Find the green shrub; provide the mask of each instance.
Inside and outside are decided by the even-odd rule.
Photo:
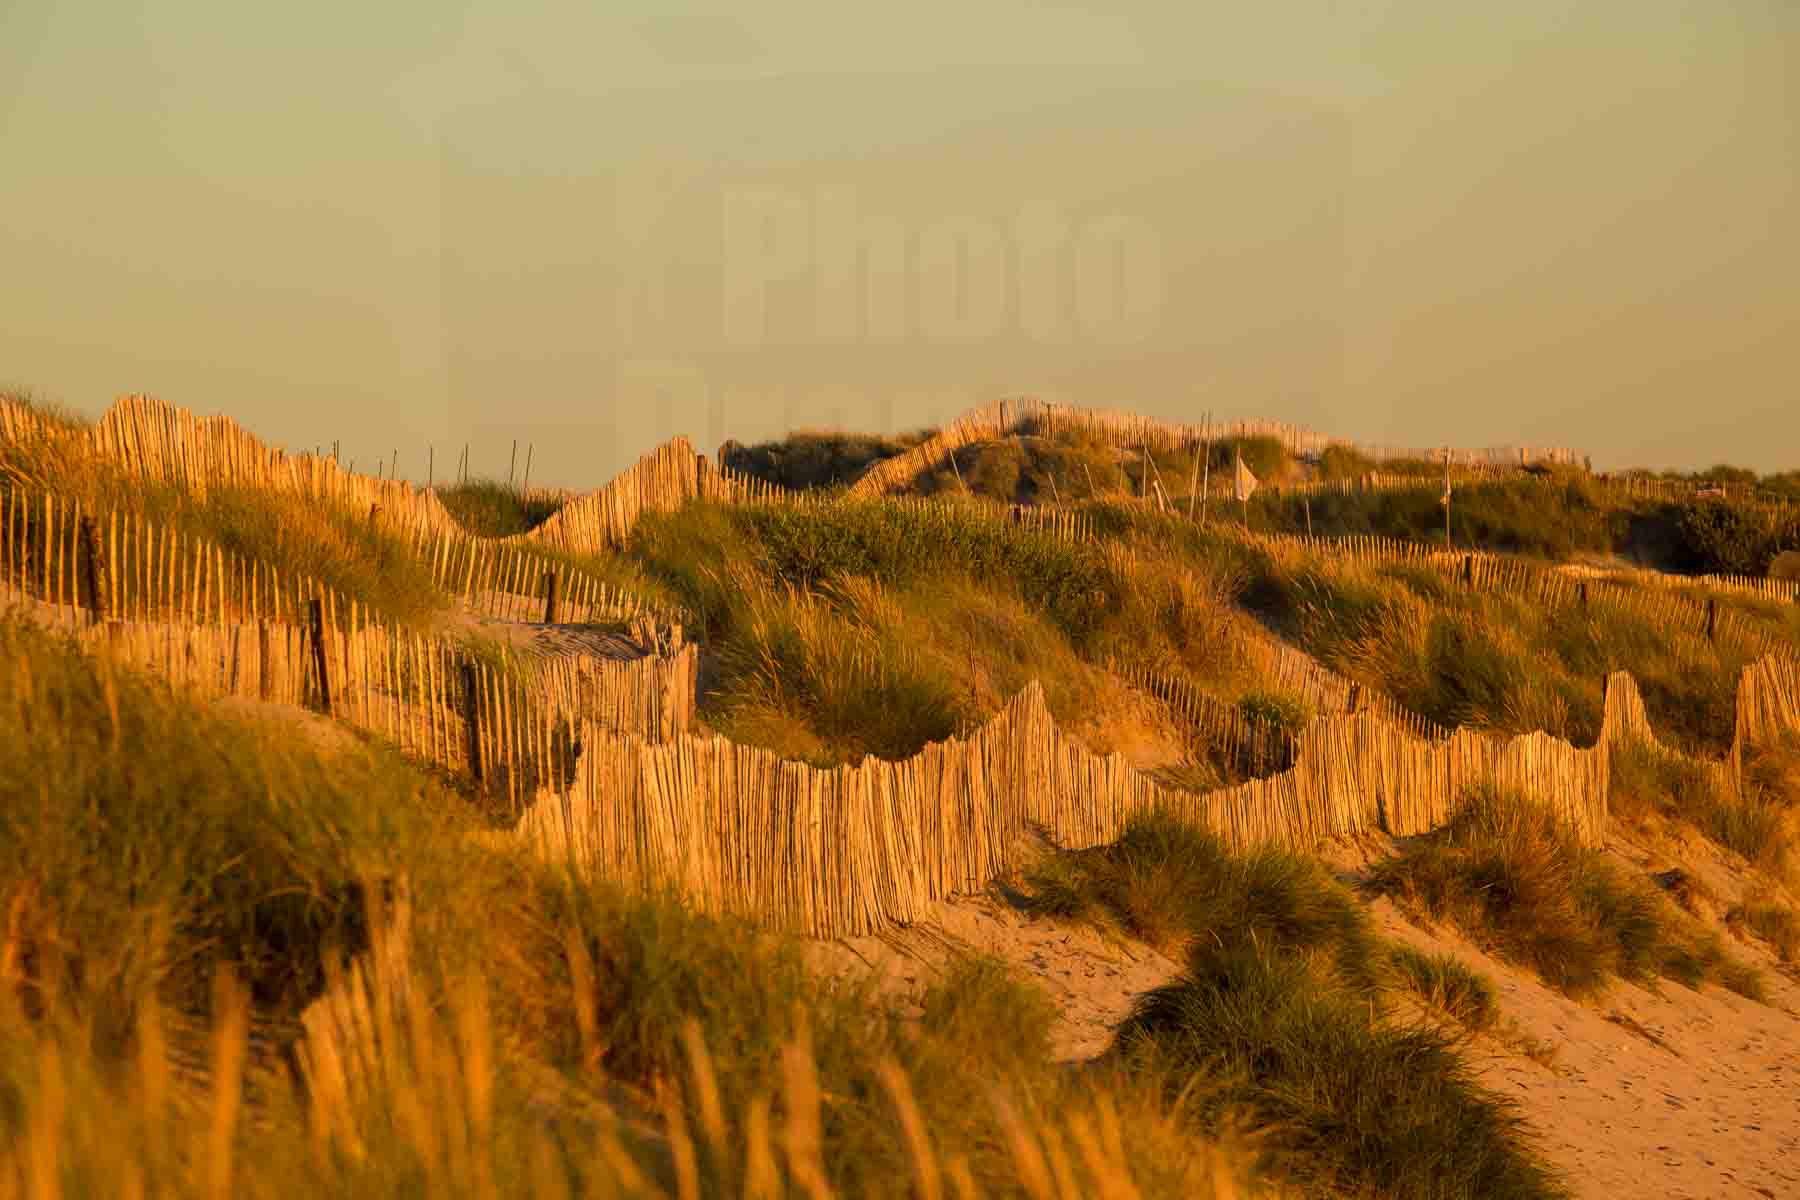
[[[1050,439],[1039,439],[1030,443],[1033,457],[1028,479],[1032,486],[1032,498],[1037,502],[1060,497],[1063,501],[1088,500],[1115,494],[1134,483],[1120,466],[1118,453],[1114,446],[1092,433],[1078,430],[1059,433]]]
[[[822,601],[792,591],[744,594],[731,639],[720,648],[720,687],[729,697],[715,722],[723,732],[757,744],[771,745],[820,766],[859,762],[867,754],[894,761],[915,754],[925,745],[955,736],[972,716],[952,676],[901,638],[896,629],[866,626],[847,618]],[[777,731],[783,722],[798,720],[814,743],[781,747]]]
[[[1017,979],[1003,960],[990,955],[962,955],[952,959],[941,976],[928,986],[919,999],[920,1023],[930,1039],[944,1047],[956,1047],[961,1055],[979,1055],[989,1065],[1016,1074],[1050,1061],[1051,1033],[1058,1016],[1057,1006],[1041,986]]]
[[[1297,736],[1305,730],[1311,719],[1307,706],[1301,698],[1290,693],[1258,689],[1245,694],[1238,699],[1239,709],[1248,720],[1272,726],[1291,736]]]
[[[246,982],[261,1010],[288,1019],[322,986],[325,956],[335,949],[354,950],[364,937],[365,882],[401,873],[404,848],[435,823],[429,805],[456,806],[448,795],[427,787],[393,755],[352,742],[323,754],[291,731],[219,715],[128,672],[110,669],[72,645],[8,619],[0,626],[0,811],[0,904],[10,904],[33,968],[28,991],[80,995],[89,1008],[82,1016],[111,1041],[123,1041],[149,1001],[203,1013],[211,1002],[213,973],[224,966]]]
[[[1673,755],[1634,738],[1614,746],[1610,756],[1610,807],[1613,814],[1638,822],[1651,813],[1670,819],[1684,818],[1692,820],[1716,803],[1711,780],[1700,764],[1683,756]]]
[[[1119,604],[1116,588],[1098,549],[1010,523],[1002,514],[972,506],[949,505],[927,510],[873,501],[807,511],[786,506],[745,506],[732,514],[742,529],[759,543],[776,577],[807,589],[833,577],[866,576],[892,587],[905,587],[929,578],[948,576],[1005,579],[1031,604],[1048,614],[1077,645],[1096,630],[1110,606]]]
[[[1642,881],[1626,878],[1597,851],[1579,846],[1550,811],[1516,795],[1483,790],[1472,793],[1446,829],[1419,839],[1374,868],[1370,888],[1435,918],[1451,921],[1498,956],[1531,967],[1550,985],[1575,997],[1598,994],[1615,975],[1640,982],[1666,976],[1693,988],[1710,979],[1753,995],[1758,987],[1754,975],[1726,959],[1715,941],[1681,918]]]
[[[973,449],[967,458],[959,457],[966,464],[961,467],[963,477],[975,494],[1011,503],[1021,499],[1021,484],[1028,462],[1027,452],[1015,439],[987,443]]]
[[[1407,990],[1473,1032],[1484,1032],[1494,1027],[1500,1017],[1493,982],[1452,955],[1427,953],[1409,945],[1400,944],[1391,948],[1388,959],[1393,974]]]
[[[1378,469],[1374,460],[1346,444],[1331,444],[1320,455],[1319,470],[1323,477],[1329,480],[1335,480],[1359,478]]]
[[[982,503],[952,502],[932,507],[872,498],[812,510],[780,505],[691,504],[678,512],[645,514],[624,554],[606,570],[635,573],[634,590],[678,604],[717,652],[720,673],[710,684],[701,712],[717,729],[810,761],[846,762],[865,752],[895,757],[985,719],[1033,678],[1041,682],[1057,720],[1104,724],[1102,691],[1123,692],[1103,666],[1113,660],[1223,688],[1243,671],[1242,636],[1228,580],[1166,556],[1111,553],[1012,521],[1004,511]]]
[[[190,554],[196,538],[231,556],[272,567],[285,583],[310,578],[363,605],[366,611],[404,626],[429,625],[447,601],[426,563],[403,537],[338,503],[260,489],[215,487],[200,497],[173,488],[147,485],[133,488],[108,465],[89,463],[87,471],[53,478],[47,490],[80,503],[88,512],[137,514],[165,535],[180,534],[184,554]],[[138,579],[150,570],[136,539],[122,539],[110,567],[120,579]],[[174,606],[183,610],[198,590],[207,597],[206,583],[192,572],[176,571],[166,579]],[[42,508],[30,504],[19,511],[22,533],[29,543],[42,528]]]
[[[451,515],[463,528],[477,536],[495,538],[521,534],[539,526],[563,507],[561,501],[538,495],[529,496],[519,489],[496,480],[472,479],[438,489],[437,496]]]
[[[1736,467],[1728,464],[1718,464],[1692,476],[1697,481],[1720,484],[1739,485],[1755,484],[1758,479],[1757,473],[1752,469]]]
[[[729,440],[719,449],[719,460],[722,466],[790,490],[827,489],[851,484],[875,464],[904,453],[935,435],[935,430],[925,429],[893,435],[860,434],[851,432],[798,430],[783,439],[748,446]]]
[[[1748,930],[1766,941],[1782,963],[1790,963],[1800,957],[1800,916],[1791,907],[1777,904],[1751,902],[1733,907],[1726,915],[1727,924]]]
[[[1221,946],[1198,943],[1184,977],[1143,997],[1117,1035],[1117,1053],[1138,1070],[1166,1076],[1171,1094],[1188,1094],[1200,1120],[1228,1105],[1244,1106],[1273,1127],[1271,1138],[1284,1174],[1306,1195],[1378,1195],[1396,1197],[1543,1197],[1563,1194],[1546,1165],[1528,1146],[1515,1104],[1482,1090],[1442,1034],[1424,1027],[1396,1027],[1377,1022],[1358,993],[1318,980],[1303,959],[1281,954],[1274,946],[1244,939]]]
[[[1581,744],[1592,744],[1602,726],[1605,676],[1623,669],[1634,674],[1658,735],[1686,751],[1721,758],[1731,747],[1735,726],[1735,688],[1747,659],[1744,646],[1728,641],[1710,643],[1697,632],[1672,632],[1644,615],[1607,605],[1547,607],[1530,591],[1470,590],[1446,572],[1419,564],[1366,566],[1324,554],[1238,541],[1231,532],[1180,523],[1167,536],[1168,552],[1214,572],[1225,562],[1241,574],[1238,602],[1271,629],[1346,676],[1385,693],[1416,713],[1446,725],[1468,724],[1511,735],[1542,730]],[[1104,512],[1100,519],[1142,539],[1157,526],[1150,518]]]
[[[1794,801],[1782,785],[1779,755],[1754,748],[1746,759],[1746,784],[1741,795],[1723,789],[1700,763],[1633,741],[1615,748],[1611,756],[1611,790],[1613,810],[1628,819],[1641,821],[1648,813],[1689,824],[1716,843],[1739,853],[1748,861],[1765,866],[1778,866],[1785,848],[1785,811]]]
[[[1610,501],[1590,482],[1577,477],[1558,484],[1531,478],[1513,478],[1481,482],[1457,482],[1453,495],[1451,532],[1456,548],[1518,553],[1559,561],[1581,553],[1618,551],[1625,547],[1633,507]],[[1280,532],[1303,533],[1309,528],[1318,536],[1372,535],[1444,545],[1444,513],[1437,488],[1422,487],[1374,492],[1327,492],[1306,496],[1260,496],[1252,501],[1256,523]],[[1389,473],[1393,464],[1377,468]]]
[[[1214,835],[1163,811],[1134,818],[1117,842],[1096,850],[1050,855],[1026,874],[1027,902],[1039,911],[1126,932],[1160,945],[1185,947],[1186,967],[1180,979],[1143,997],[1116,1035],[1109,1058],[1136,1077],[1160,1082],[1166,1096],[1184,1098],[1195,1129],[1207,1130],[1226,1113],[1243,1109],[1270,1126],[1278,1170],[1308,1195],[1560,1195],[1542,1162],[1527,1148],[1511,1105],[1481,1091],[1441,1034],[1422,1028],[1395,1028],[1376,1019],[1375,993],[1394,975],[1393,960],[1375,935],[1363,907],[1314,860],[1270,846],[1235,855]],[[1479,988],[1466,988],[1452,1002],[1475,1015]]]
[[[1026,889],[1036,907],[1047,914],[1114,926],[1153,944],[1173,946],[1196,940],[1210,944],[1255,939],[1285,952],[1323,954],[1344,979],[1366,988],[1375,986],[1379,969],[1379,945],[1361,905],[1315,861],[1287,850],[1268,847],[1233,855],[1216,835],[1160,811],[1134,818],[1116,842],[1096,850],[1050,858],[1026,873]]]
[[[1785,550],[1800,549],[1800,519],[1789,509],[1778,509],[1743,501],[1720,499],[1699,499],[1682,506],[1677,521],[1679,548],[1686,566],[1697,571],[1760,576],[1766,574],[1775,556]]]
[[[1251,436],[1239,438],[1224,438],[1213,440],[1208,456],[1212,472],[1216,475],[1221,471],[1229,473],[1234,470],[1237,456],[1241,452],[1246,467],[1261,481],[1280,481],[1292,472],[1293,456],[1284,443],[1272,436]]]

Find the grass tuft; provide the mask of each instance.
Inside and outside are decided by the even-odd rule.
[[[0,1179],[32,1179],[31,1194],[173,1194],[199,1179],[209,1194],[544,1195],[636,1194],[742,1194],[751,1167],[781,1195],[827,1180],[842,1195],[906,1197],[927,1173],[992,1194],[1027,1194],[1035,1163],[1081,1145],[1072,1179],[1077,1192],[1177,1197],[1238,1185],[1161,1091],[1120,1075],[1065,1076],[1047,1056],[1047,1004],[985,961],[959,965],[923,999],[924,1019],[908,1024],[861,988],[826,982],[808,968],[799,939],[743,921],[703,915],[670,896],[590,881],[470,837],[480,825],[459,799],[398,760],[349,740],[333,752],[281,729],[224,717],[30,627],[0,624],[0,1160]],[[283,1065],[290,1049],[317,1061],[327,1043],[297,1042],[296,1015],[369,940],[370,884],[399,879],[411,898],[402,1005],[363,1009],[372,1035],[337,1045],[340,1074],[302,1091]]]
[[[1452,923],[1500,957],[1529,967],[1554,988],[1576,997],[1597,996],[1615,976],[1643,983],[1667,977],[1692,988],[1711,981],[1750,995],[1758,991],[1755,973],[1726,957],[1717,939],[1677,912],[1645,882],[1627,877],[1598,851],[1581,847],[1548,810],[1518,795],[1484,790],[1473,793],[1445,830],[1418,838],[1373,870],[1369,887],[1412,910]]]
[[[1320,979],[1305,961],[1255,939],[1219,946],[1198,944],[1183,978],[1144,997],[1118,1034],[1117,1052],[1141,1070],[1162,1073],[1174,1088],[1195,1088],[1197,1115],[1214,1106],[1244,1105],[1272,1126],[1284,1172],[1303,1194],[1411,1197],[1548,1197],[1562,1194],[1545,1163],[1525,1146],[1525,1131],[1513,1104],[1481,1089],[1444,1035],[1424,1026],[1398,1027],[1377,1022],[1361,994]]]
[[[1184,954],[1187,968],[1177,981],[1143,997],[1117,1033],[1109,1058],[1137,1076],[1160,1081],[1166,1095],[1183,1099],[1195,1129],[1210,1129],[1223,1112],[1242,1109],[1267,1126],[1282,1176],[1306,1195],[1483,1196],[1561,1195],[1544,1163],[1528,1147],[1513,1105],[1479,1089],[1449,1040],[1433,1028],[1396,1026],[1378,1018],[1378,993],[1397,970],[1357,901],[1314,860],[1273,848],[1233,855],[1216,837],[1163,813],[1134,821],[1117,843],[1098,850],[1053,856],[1028,874],[1025,891],[1038,910],[1134,934]],[[1491,991],[1446,967],[1435,971],[1447,1003],[1480,1022],[1484,995],[1491,1014]]]
[[[1734,907],[1726,913],[1726,922],[1733,928],[1748,931],[1766,942],[1783,964],[1792,963],[1800,958],[1800,914],[1787,905],[1752,901]]]
[[[1380,944],[1357,900],[1313,859],[1272,846],[1234,855],[1216,835],[1160,811],[1136,818],[1115,843],[1092,851],[1051,857],[1028,871],[1024,884],[1034,906],[1048,915],[1109,926],[1157,946],[1176,950],[1197,940],[1217,945],[1256,937],[1286,952],[1322,954],[1346,981],[1369,990],[1378,983]]]
[[[540,494],[527,494],[520,489],[496,480],[472,479],[438,489],[437,496],[451,515],[467,532],[484,537],[505,537],[524,533],[539,526],[562,508],[562,501]]]
[[[1494,985],[1490,980],[1452,955],[1428,953],[1404,944],[1390,948],[1388,964],[1397,982],[1421,1000],[1473,1032],[1487,1032],[1495,1027],[1500,1016]]]

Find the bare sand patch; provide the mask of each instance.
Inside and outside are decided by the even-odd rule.
[[[959,954],[987,954],[1004,961],[1016,977],[1041,984],[1057,1007],[1059,1016],[1052,1030],[1052,1052],[1057,1061],[1081,1062],[1101,1054],[1139,996],[1176,978],[1181,965],[1148,946],[1128,940],[1112,942],[1090,929],[1067,927],[1022,913],[996,895],[953,896],[937,905],[930,920],[878,934],[811,944],[810,954],[816,968],[829,974],[873,974],[879,993],[903,1004],[932,983],[947,962]]]

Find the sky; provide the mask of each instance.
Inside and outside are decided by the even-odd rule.
[[[686,433],[702,452],[803,427],[916,428],[1005,395],[1032,394],[1185,419],[1267,416],[1378,444],[1573,445],[1600,466],[1800,468],[1800,92],[1800,7],[1787,0],[1270,0],[1264,3],[1108,4],[545,3],[449,0],[249,6],[188,0],[0,1],[0,382],[93,415],[127,392],[224,414],[290,449],[340,442],[345,457],[441,477],[467,444],[477,472],[505,476],[516,440],[536,482],[592,487],[666,437]]]

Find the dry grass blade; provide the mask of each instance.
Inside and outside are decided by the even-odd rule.
[[[682,1026],[682,1039],[689,1058],[695,1098],[699,1107],[701,1130],[714,1154],[722,1157],[727,1148],[729,1133],[717,1079],[699,1022],[691,1017]]]
[[[924,1122],[906,1074],[893,1059],[883,1059],[878,1068],[878,1076],[893,1102],[906,1141],[920,1200],[942,1200],[942,1181]]]
[[[215,991],[215,1025],[211,1080],[213,1099],[207,1160],[208,1193],[217,1200],[233,1195],[234,1143],[242,1100],[243,1068],[248,1039],[249,999],[244,987],[226,971],[218,973]]]

